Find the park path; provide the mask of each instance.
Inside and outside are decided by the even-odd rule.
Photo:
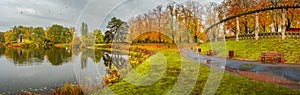
[[[202,55],[191,51],[187,49],[184,49],[180,51],[183,55],[183,56],[193,61],[203,64],[212,68],[223,70],[227,72],[231,73],[250,78],[256,80],[273,83],[289,87],[291,88],[300,89],[300,65],[282,64],[262,64],[259,62],[254,62],[238,60],[227,59],[223,58],[219,58],[211,56]]]

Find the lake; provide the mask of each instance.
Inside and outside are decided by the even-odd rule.
[[[104,86],[102,77],[108,73],[107,70],[110,66],[106,65],[107,60],[103,60],[104,56],[112,57],[112,59],[122,63],[121,65],[113,64],[113,66],[119,69],[125,67],[125,63],[128,59],[127,55],[116,54],[112,54],[108,51],[86,49],[82,50],[71,50],[67,48],[58,48],[52,47],[48,48],[28,49],[21,49],[0,47],[0,71],[1,69],[0,76],[0,94],[19,94],[25,91],[29,91],[33,93],[42,93],[47,94],[51,93],[51,89],[56,88],[62,87],[64,83],[70,83],[81,84],[91,86],[97,85],[100,86]]]

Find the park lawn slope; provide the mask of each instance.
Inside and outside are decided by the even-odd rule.
[[[127,95],[146,94],[155,95],[159,95],[168,93],[173,87],[176,83],[179,76],[181,70],[186,70],[179,67],[183,66],[180,64],[183,63],[198,64],[193,62],[182,57],[181,56],[178,51],[172,50],[162,50],[160,51],[156,51],[162,53],[165,57],[167,62],[167,67],[166,71],[163,75],[158,81],[151,85],[143,86],[139,86],[131,84],[123,80],[117,83],[108,85],[107,87],[98,91],[93,94],[96,95],[100,95],[98,94],[109,92],[108,88],[113,91],[113,93],[122,95],[126,94]],[[300,94],[299,90],[292,89],[285,87],[269,83],[265,83],[236,75],[226,73],[225,72],[221,82],[215,94],[272,94]],[[210,69],[209,67],[202,65],[198,65],[198,66],[190,68],[199,68],[199,71],[194,71],[199,73],[197,77],[196,84],[192,90],[191,94],[201,94],[204,88],[209,75]],[[140,64],[135,70],[138,74],[145,74],[149,72],[150,67],[149,63],[149,59]],[[181,94],[186,90],[191,90],[187,88],[182,88],[176,93]],[[185,85],[190,85],[188,84],[182,84]],[[195,76],[194,74],[190,76]]]
[[[261,39],[259,40],[244,40],[236,41],[230,40],[232,41],[226,41],[226,57],[228,57],[228,51],[234,51],[234,59],[246,60],[253,61],[258,61],[262,52],[283,52],[285,56],[284,59],[288,61],[285,63],[296,64],[300,64],[300,50],[299,52],[300,46],[300,40],[298,39],[288,39],[284,40],[278,39]],[[213,46],[210,44],[217,44],[215,43],[205,43],[198,46],[198,47],[202,49],[202,52],[206,52],[212,48],[211,46]],[[217,52],[217,55],[220,55],[220,53],[218,54]]]

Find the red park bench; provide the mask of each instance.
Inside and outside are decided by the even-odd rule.
[[[263,62],[267,63],[268,62],[274,62],[283,63],[284,65],[285,62],[284,57],[284,53],[276,52],[263,52],[262,54],[261,52],[261,57],[260,61]]]
[[[216,55],[216,50],[209,50],[207,53],[208,56],[212,56]]]

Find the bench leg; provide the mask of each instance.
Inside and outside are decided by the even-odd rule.
[[[262,62],[265,62],[265,57],[262,57]]]

